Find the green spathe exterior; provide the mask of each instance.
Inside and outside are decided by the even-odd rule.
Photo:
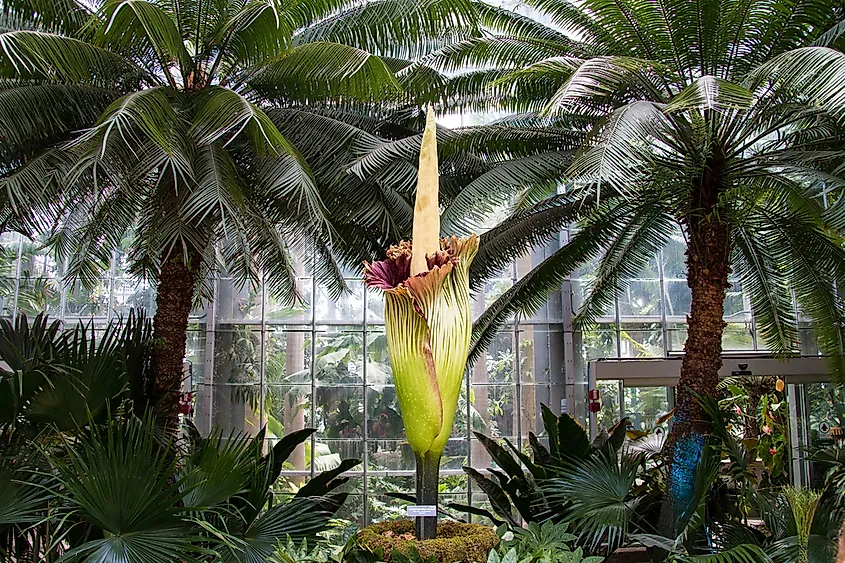
[[[475,236],[465,239],[442,239],[440,253],[449,257],[443,265],[436,265],[426,273],[409,278],[395,288],[385,290],[386,306],[385,313],[386,335],[399,402],[409,443],[417,454],[441,454],[450,435],[469,349],[472,324],[469,294],[469,266],[478,249],[478,240]]]

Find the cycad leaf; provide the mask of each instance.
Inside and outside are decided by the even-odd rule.
[[[686,111],[692,109],[707,110],[748,109],[752,102],[753,96],[751,92],[741,86],[713,76],[705,76],[698,79],[675,96],[665,105],[664,112]]]
[[[409,59],[417,59],[452,41],[474,35],[478,33],[477,15],[472,2],[467,0],[378,0],[358,5],[317,23],[297,33],[295,39],[297,43],[317,41],[328,41],[350,45],[369,52],[387,56]]]
[[[120,76],[134,71],[130,63],[118,55],[80,40],[40,31],[20,30],[0,32],[0,76],[11,78],[29,78],[50,79],[73,83],[97,83],[97,77]]]
[[[107,22],[102,34],[107,43],[125,48],[133,48],[139,41],[150,45],[159,59],[161,65],[165,67],[172,61],[177,62],[185,75],[190,70],[191,58],[184,44],[183,38],[172,17],[157,4],[146,0],[109,0],[103,7],[103,15]]]
[[[769,82],[779,90],[797,93],[826,108],[841,120],[845,114],[845,53],[826,47],[805,47],[789,51],[777,56],[754,70],[745,81],[746,88],[753,89]]]
[[[551,113],[564,110],[574,105],[579,105],[592,98],[602,99],[629,88],[641,91],[647,100],[658,102],[663,101],[663,95],[652,82],[648,74],[655,66],[653,61],[639,59],[628,57],[614,57],[594,57],[581,62],[577,68],[555,94],[547,104],[546,110]],[[565,64],[571,64],[570,60]]]
[[[297,153],[281,134],[263,110],[236,92],[227,88],[212,86],[204,89],[198,94],[195,101],[196,115],[189,132],[201,144],[209,144],[219,140],[228,145],[237,139],[242,133],[246,133],[256,153],[261,156]]]
[[[298,46],[277,60],[270,63],[249,83],[252,88],[269,99],[288,101],[308,101],[351,97],[366,100],[380,100],[399,93],[399,85],[396,78],[381,59],[363,50],[337,43],[315,42]]]
[[[737,226],[734,236],[734,267],[742,282],[742,287],[750,298],[756,321],[768,347],[776,352],[787,353],[794,350],[797,338],[796,323],[792,293],[782,272],[766,243],[767,232],[753,222],[753,217],[749,217],[748,223]]]

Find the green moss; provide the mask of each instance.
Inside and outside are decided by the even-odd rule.
[[[418,550],[423,560],[433,557],[440,563],[472,563],[478,561],[486,561],[488,552],[500,542],[494,530],[486,526],[448,521],[438,522],[436,539],[419,541],[402,537],[407,534],[414,535],[414,523],[410,520],[398,520],[374,524],[361,530],[358,535],[358,544],[361,548],[373,553],[381,549],[383,561],[391,563],[390,553],[395,549],[407,556],[412,545]]]

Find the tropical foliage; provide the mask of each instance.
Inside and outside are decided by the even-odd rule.
[[[126,234],[133,233],[130,253],[132,272],[157,282],[155,384],[159,405],[171,420],[175,414],[185,346],[185,325],[197,290],[206,273],[219,265],[240,282],[266,280],[277,297],[292,303],[298,296],[294,255],[313,270],[334,297],[346,288],[338,263],[344,263],[344,240],[355,241],[355,231],[377,224],[378,217],[359,225],[339,203],[344,199],[344,182],[320,183],[299,148],[282,134],[268,108],[357,100],[368,102],[399,95],[401,85],[386,62],[346,41],[334,18],[347,7],[357,16],[355,29],[388,43],[403,35],[417,39],[442,32],[444,23],[419,23],[450,7],[436,3],[397,12],[399,2],[379,3],[362,12],[349,2],[335,0],[263,3],[150,0],[45,3],[37,1],[7,0],[0,4],[0,95],[3,213],[0,224],[26,233],[51,231],[50,244],[61,261],[67,261],[67,275],[93,285]],[[344,139],[342,130],[323,128],[329,143]],[[380,192],[370,183],[370,191],[358,196],[373,197]]]
[[[664,537],[656,525],[671,470],[662,451],[666,435],[628,431],[626,439],[625,420],[610,432],[603,432],[591,445],[584,430],[566,414],[557,418],[544,408],[549,447],[542,445],[544,440],[531,435],[531,457],[520,452],[505,440],[506,448],[479,434],[497,467],[490,469],[490,478],[473,469],[465,468],[488,497],[491,511],[457,505],[449,507],[486,516],[519,534],[526,533],[516,516],[528,523],[533,534],[554,523],[569,525],[573,534],[570,540],[589,554],[608,555],[620,546],[643,545],[653,549],[654,560],[687,561],[734,561],[833,562],[840,523],[845,512],[842,498],[841,466],[831,461],[831,477],[823,490],[770,487],[775,480],[757,465],[757,441],[744,438],[743,416],[733,409],[730,397],[721,405],[710,398],[701,397],[702,407],[714,422],[714,432],[708,435],[701,465],[696,468],[691,500],[684,506],[676,538]],[[750,520],[759,514],[765,526],[752,526]],[[568,453],[561,457],[560,444],[566,444]]]
[[[315,431],[309,428],[279,438],[265,454],[265,431],[253,437],[213,434],[204,438],[193,430],[182,440],[160,430],[146,408],[149,403],[146,384],[152,347],[150,322],[131,316],[122,328],[111,324],[101,336],[83,325],[64,330],[41,315],[31,323],[21,316],[14,325],[4,320],[0,329],[0,354],[5,366],[0,374],[3,396],[2,445],[0,449],[0,552],[6,561],[64,561],[146,563],[165,561],[259,561],[274,553],[279,541],[300,541],[326,529],[348,494],[337,489],[348,480],[340,475],[360,462],[347,459],[284,496],[276,496],[278,480],[287,456]]]
[[[477,328],[480,335],[509,312],[531,312],[576,264],[599,254],[595,283],[578,314],[583,327],[610,305],[617,291],[679,230],[687,241],[687,281],[693,295],[671,442],[679,467],[694,467],[703,450],[704,419],[693,394],[715,396],[720,360],[725,293],[731,268],[737,273],[750,298],[764,342],[774,352],[787,355],[797,349],[795,294],[802,315],[811,319],[820,348],[831,358],[831,371],[841,374],[842,309],[835,292],[845,261],[838,239],[842,152],[842,54],[835,49],[841,34],[841,7],[826,0],[799,2],[609,2],[598,0],[579,3],[538,0],[527,4],[555,25],[547,26],[496,7],[479,9],[488,34],[450,44],[422,59],[419,64],[444,73],[460,72],[447,80],[453,89],[443,103],[471,103],[484,108],[506,107],[525,112],[518,121],[552,128],[590,123],[590,131],[579,150],[510,162],[508,172],[527,181],[480,184],[473,195],[487,199],[553,201],[549,181],[572,182],[568,195],[580,202],[572,218],[579,230],[561,250],[546,259],[488,310]],[[669,494],[662,522],[670,529],[684,500]],[[691,471],[674,472],[672,491],[690,490]],[[534,179],[545,181],[546,192],[538,191]]]

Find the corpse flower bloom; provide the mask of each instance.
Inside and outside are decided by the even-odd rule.
[[[416,454],[441,454],[450,435],[469,349],[472,324],[469,291],[469,265],[478,248],[478,238],[473,236],[465,239],[449,238],[440,240],[440,249],[427,257],[427,270],[414,276],[409,275],[413,247],[407,241],[390,247],[387,260],[365,265],[366,285],[384,290],[386,334],[396,388],[408,442]]]
[[[408,442],[415,454],[417,467],[417,504],[436,506],[440,458],[451,432],[470,345],[472,325],[469,283],[469,267],[478,249],[478,239],[475,235],[465,238],[452,237],[440,239],[436,132],[433,112],[429,107],[426,129],[422,140],[412,242],[403,241],[387,250],[387,260],[364,265],[366,285],[384,290],[386,336],[396,390]],[[430,540],[435,534],[436,518],[418,518],[417,537]]]

